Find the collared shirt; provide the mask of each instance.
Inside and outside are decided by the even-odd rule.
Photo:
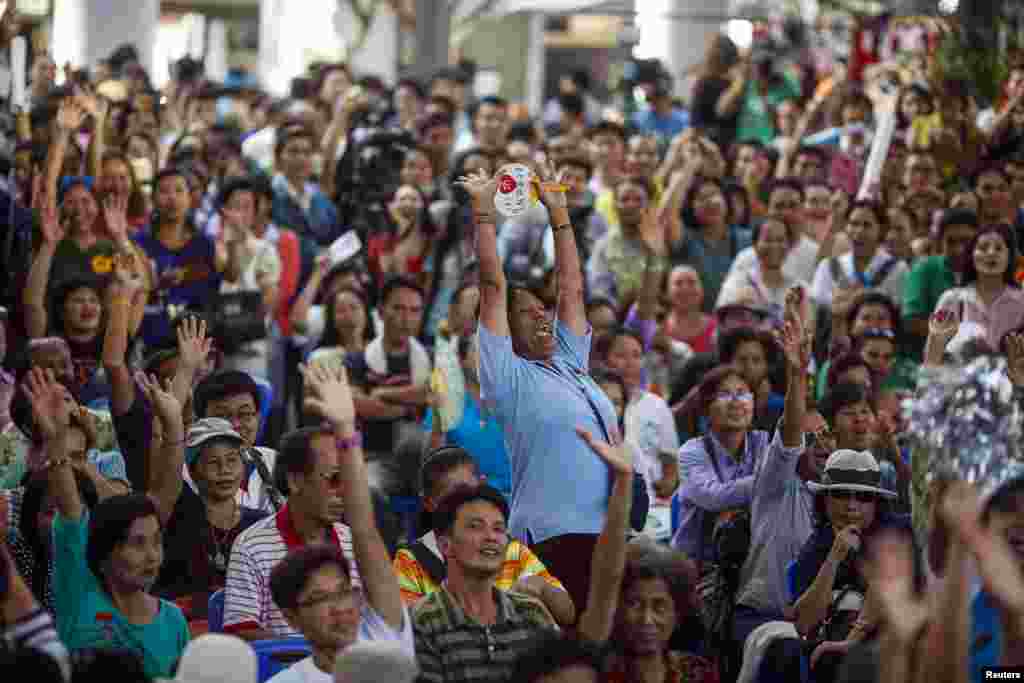
[[[878,277],[887,263],[894,258],[885,250],[879,247],[872,258],[865,273],[857,274],[854,265],[854,256],[852,250],[836,258],[845,282],[834,282],[830,259],[823,260],[818,266],[812,285],[810,296],[813,301],[821,306],[831,307],[835,287],[855,285],[880,290],[898,304],[902,301],[904,280],[909,269],[905,263],[899,262],[889,268],[884,278]],[[866,283],[861,280],[861,275],[866,279]]]
[[[939,300],[945,292],[957,286],[957,274],[950,268],[948,259],[944,256],[929,256],[915,262],[905,279],[902,302],[903,319],[926,318],[934,311]]]
[[[708,242],[701,231],[687,226],[682,240],[672,246],[672,263],[691,265],[698,273],[704,288],[705,296],[702,308],[705,312],[711,312],[733,261],[743,249],[750,246],[752,242],[752,233],[748,228],[734,225],[728,228],[728,235],[724,242]]]
[[[819,245],[816,241],[802,234],[796,244],[789,250],[783,263],[782,270],[785,277],[789,280],[797,281],[804,280],[810,282],[813,278],[816,270]],[[758,261],[755,248],[751,246],[741,250],[737,255],[726,277],[727,282],[735,275],[753,270],[757,267]]]
[[[654,484],[663,478],[663,467],[660,455],[664,453],[675,454],[679,450],[680,442],[672,412],[665,400],[661,397],[647,391],[638,390],[633,392],[625,409],[625,431],[627,439],[638,446],[641,456],[636,464],[638,472],[642,474],[647,485],[649,499],[653,502],[656,498]]]
[[[532,545],[553,537],[572,533],[599,534],[604,525],[611,485],[609,469],[577,435],[576,428],[585,429],[598,438],[609,439],[618,432],[614,407],[601,389],[587,374],[592,334],[589,328],[585,336],[577,336],[560,320],[555,323],[556,350],[549,362],[529,361],[513,352],[511,337],[494,335],[482,324],[478,327],[481,399],[503,427],[512,473],[512,505],[509,528],[513,536]],[[566,487],[566,479],[571,475],[572,487]]]
[[[557,628],[549,612],[539,601],[524,595],[492,589],[497,608],[496,623],[486,627],[467,615],[444,587],[425,598],[413,608],[412,618],[421,683],[503,683],[507,681],[518,658],[529,650],[533,639],[545,631]]]
[[[505,560],[494,585],[500,590],[506,591],[512,589],[520,579],[531,576],[538,576],[554,588],[565,590],[563,584],[551,574],[538,557],[525,545],[512,539],[507,546]],[[398,578],[404,604],[412,606],[425,596],[438,591],[440,587],[420,564],[411,550],[402,547],[396,554],[393,563],[394,570]],[[434,532],[430,531],[419,539],[443,564],[443,560]]]
[[[756,464],[751,507],[751,540],[750,549],[740,575],[740,587],[737,593],[737,603],[765,613],[781,613],[789,603],[786,575],[787,566],[799,553],[814,529],[814,495],[797,473],[797,465],[804,450],[803,445],[796,448],[785,448],[780,434],[776,433],[766,453]]]
[[[280,609],[273,601],[270,594],[269,581],[272,570],[290,551],[305,546],[295,527],[287,503],[277,514],[258,522],[241,533],[232,547],[225,590],[224,628],[226,632],[237,632],[258,628],[272,633],[277,637],[294,637],[302,635],[287,623]],[[352,546],[351,530],[347,525],[335,523],[327,539],[340,549],[347,562],[353,588],[360,589],[362,584]]]
[[[707,553],[702,549],[704,515],[749,506],[752,498],[755,465],[768,449],[770,435],[763,431],[749,431],[744,441],[742,457],[735,459],[729,455],[712,431],[705,436],[691,439],[682,446],[678,455],[681,484],[678,494],[680,501],[680,521],[672,542],[673,546],[699,562]],[[717,462],[721,478],[717,474],[711,458]],[[711,453],[706,449],[709,443],[711,447]]]
[[[801,285],[805,290],[809,287],[805,281],[794,279],[783,270],[782,274],[783,282],[780,287],[771,287],[764,282],[759,263],[755,262],[752,268],[745,272],[735,270],[725,279],[716,304],[716,309],[733,304],[746,303],[760,305],[771,309],[780,321],[782,317],[786,293],[795,285]]]
[[[963,343],[970,332],[971,327],[963,323],[973,323],[984,335],[985,340],[991,348],[998,349],[1003,336],[1024,324],[1024,292],[1018,286],[1007,286],[990,304],[986,304],[978,295],[974,284],[948,290],[940,297],[935,310],[952,310],[959,316],[962,325],[961,329],[950,342],[951,347],[956,348]]]

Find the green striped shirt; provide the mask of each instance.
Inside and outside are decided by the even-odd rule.
[[[419,681],[423,683],[485,683],[506,681],[511,674],[516,660],[530,648],[532,640],[544,631],[558,629],[545,606],[533,598],[521,594],[493,589],[498,611],[496,623],[486,627],[464,613],[445,587],[416,603],[412,611],[412,618],[417,656],[421,672]]]

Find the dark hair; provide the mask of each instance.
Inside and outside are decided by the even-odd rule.
[[[829,424],[833,424],[836,416],[839,411],[851,405],[863,402],[872,404],[871,396],[865,388],[857,384],[849,383],[840,383],[830,389],[818,405],[818,411]]]
[[[509,513],[509,508],[507,500],[498,490],[486,484],[475,487],[460,487],[444,498],[442,500],[432,516],[435,531],[439,535],[450,535],[454,527],[458,512],[462,507],[473,502],[482,501],[488,502],[498,508],[507,524]]]
[[[368,342],[374,338],[373,320],[368,298],[361,290],[348,286],[343,286],[332,295],[325,305],[325,324],[324,331],[318,344],[317,348],[328,348],[340,345],[340,337],[334,323],[337,297],[342,293],[347,293],[356,297],[361,303],[366,318],[363,334],[363,341]]]
[[[660,549],[627,557],[620,593],[619,603],[621,604],[622,597],[637,582],[646,580],[659,579],[664,582],[673,600],[677,617],[677,626],[685,617],[694,612],[695,606],[694,594],[697,579],[695,566],[684,554]]]
[[[770,333],[750,327],[742,326],[733,329],[719,336],[717,347],[719,360],[725,364],[731,364],[741,345],[751,342],[757,343],[761,345],[770,364],[776,344]]]
[[[114,496],[99,502],[92,510],[90,515],[86,553],[87,565],[99,582],[109,591],[104,579],[104,565],[116,548],[127,539],[131,526],[136,520],[154,516],[163,528],[155,502],[146,494],[136,493],[132,494]]]
[[[195,388],[193,404],[196,416],[200,419],[205,418],[209,403],[239,394],[248,394],[252,396],[255,405],[259,408],[260,404],[260,394],[257,384],[248,373],[235,370],[223,370],[215,373],[206,378]]]
[[[136,650],[125,648],[96,647],[75,650],[70,653],[70,663],[72,671],[72,682],[115,680],[125,683],[149,683],[150,677],[146,674],[142,658]]]
[[[1018,496],[1024,493],[1024,476],[1018,476],[1000,485],[985,504],[982,513],[982,521],[987,525],[994,513],[1011,514],[1020,511],[1020,506],[1017,501]]]
[[[262,196],[267,199],[273,200],[273,191],[270,182],[262,175],[247,176],[230,178],[226,180],[218,196],[216,204],[218,208],[224,207],[236,192],[251,192],[256,197]]]
[[[795,191],[799,195],[801,203],[804,199],[805,195],[805,184],[801,181],[795,178],[780,178],[771,181],[767,189],[767,196],[770,198],[773,193],[779,190],[788,189]]]
[[[288,126],[279,131],[274,147],[274,158],[278,159],[281,155],[286,145],[296,139],[305,138],[315,143],[315,137],[312,131],[304,126],[298,126]]]
[[[977,229],[979,226],[979,221],[977,213],[969,209],[961,208],[951,208],[943,210],[937,228],[937,237],[941,240],[948,228],[955,225],[967,225]]]
[[[414,281],[407,277],[398,275],[388,278],[384,283],[380,291],[379,301],[382,308],[386,305],[392,293],[401,289],[406,289],[416,292],[425,304],[425,291]]]
[[[50,328],[61,336],[65,335],[64,305],[71,294],[80,289],[89,289],[95,292],[99,300],[102,318],[100,332],[101,337],[105,328],[106,310],[104,293],[106,288],[105,284],[101,278],[93,275],[72,276],[55,288],[50,298]]]
[[[131,188],[126,209],[127,216],[134,217],[145,216],[146,198],[141,188],[141,185],[136,175],[135,170],[124,152],[117,150],[109,150],[103,154],[101,162],[101,167],[109,162],[120,162],[126,167],[131,183]]]
[[[892,329],[897,339],[902,337],[902,321],[899,308],[895,302],[887,295],[879,291],[867,291],[856,297],[847,315],[846,324],[851,329],[861,309],[865,306],[872,305],[883,306],[888,310],[892,325]]]
[[[508,680],[518,683],[536,683],[544,678],[573,667],[583,667],[591,669],[599,675],[603,670],[603,654],[598,648],[590,643],[575,637],[566,636],[550,630],[542,630],[539,635],[533,638],[528,647],[515,661],[512,675]]]
[[[982,237],[989,234],[997,234],[1002,237],[1008,248],[1008,261],[1006,270],[1004,274],[1004,281],[1009,285],[1016,287],[1015,274],[1017,266],[1017,249],[1016,242],[1012,228],[1004,224],[995,224],[981,227],[972,240],[967,252],[963,276],[964,285],[974,283],[979,278],[974,261],[973,254]]]
[[[868,370],[870,375],[872,372],[871,368],[860,354],[856,352],[847,352],[831,360],[830,366],[827,375],[827,385],[833,387],[839,385],[839,378],[848,371],[858,367],[862,367]]]
[[[495,161],[494,156],[478,147],[472,147],[455,155],[450,166],[448,177],[454,200],[459,206],[468,206],[470,199],[469,194],[462,188],[456,185],[456,181],[461,177],[466,175],[466,166],[469,159],[474,156],[479,156],[488,160],[493,167]]]
[[[273,478],[275,487],[286,496],[290,494],[288,479],[288,474],[309,473],[313,466],[314,457],[311,447],[312,438],[330,433],[322,426],[305,426],[291,431],[284,435],[280,441],[278,454],[274,465]]]
[[[642,353],[645,349],[643,336],[635,330],[624,326],[618,326],[608,334],[602,336],[595,340],[594,347],[591,357],[592,361],[598,359],[601,363],[605,363],[610,352],[617,340],[622,337],[629,337],[636,341],[640,346]]]
[[[622,392],[623,397],[628,401],[629,392],[625,382],[621,375],[613,371],[600,367],[591,369],[590,375],[593,381],[598,385],[609,384],[618,386]],[[624,433],[625,427],[625,413],[618,419],[618,426],[621,432]]]
[[[470,453],[460,446],[443,446],[429,452],[424,458],[420,467],[419,480],[421,496],[426,497],[431,495],[444,476],[460,467],[471,466],[478,471],[477,462]],[[435,414],[434,419],[439,419]]]
[[[594,296],[586,299],[585,308],[588,315],[594,308],[605,307],[611,308],[615,312],[616,318],[620,314],[614,301],[606,297],[600,296]]]
[[[681,210],[681,217],[685,226],[692,229],[699,230],[704,226],[700,226],[694,209],[694,203],[699,192],[705,185],[710,184],[716,186],[725,198],[725,188],[722,181],[715,178],[704,176],[697,176],[693,182],[685,195]]]
[[[64,683],[66,679],[57,660],[44,650],[26,645],[16,646],[9,646],[5,644],[0,649],[0,668],[7,673],[11,680],[30,680],[36,683]],[[105,680],[107,679],[79,678],[78,680]],[[123,672],[117,680],[131,680],[124,678]],[[149,680],[142,678],[138,678],[134,680]]]
[[[741,197],[743,201],[744,213],[740,216],[736,216],[732,222],[737,225],[748,226],[751,222],[751,213],[752,211],[747,190],[740,184],[731,180],[727,180],[721,185],[727,202],[727,210],[731,215],[732,209],[732,201],[734,197]]]
[[[798,158],[802,155],[812,156],[817,158],[824,167],[828,162],[828,154],[820,147],[809,145],[800,145],[794,155],[794,159]],[[804,192],[808,184],[821,185],[828,185],[827,181],[821,180],[817,180],[803,185]]]
[[[477,100],[469,106],[467,112],[471,125],[475,133],[475,125],[474,121],[476,116],[484,105],[488,105],[499,109],[508,110],[509,104],[507,100],[498,96],[491,95],[483,97]]]
[[[621,139],[624,145],[628,140],[628,134],[625,127],[617,123],[610,121],[602,121],[586,130],[585,137],[590,140],[599,135],[606,134],[611,134]]]
[[[579,94],[573,93],[564,93],[559,95],[558,102],[562,111],[567,114],[577,117],[582,116],[585,110],[585,104],[583,99]]]
[[[871,211],[875,216],[880,228],[880,237],[884,237],[886,231],[888,226],[888,219],[885,205],[878,201],[867,199],[858,199],[852,202],[846,213],[845,220],[848,221],[853,212],[858,209],[863,209]]]
[[[190,171],[182,166],[176,165],[166,167],[155,174],[151,184],[154,191],[155,192],[159,185],[164,179],[172,177],[179,177],[183,179],[187,187],[191,190],[193,184]]]
[[[719,364],[704,375],[698,389],[701,414],[705,416],[720,387],[726,380],[732,377],[738,378],[746,384],[748,384],[740,368],[732,364]],[[749,390],[754,391],[755,387],[748,386]]]
[[[578,168],[584,170],[587,178],[591,178],[593,171],[593,165],[585,156],[574,154],[563,158],[559,162],[556,171],[566,167]]]
[[[298,548],[289,552],[272,570],[269,579],[269,588],[273,602],[282,609],[295,609],[298,605],[299,595],[305,588],[311,576],[326,566],[336,566],[351,583],[351,575],[347,560],[338,548],[324,544],[315,544]]]

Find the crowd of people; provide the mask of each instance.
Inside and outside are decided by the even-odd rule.
[[[999,358],[1016,401],[1024,396],[1024,55],[1007,54],[1001,96],[982,112],[966,82],[936,78],[926,61],[856,75],[768,65],[717,35],[682,101],[661,80],[645,85],[647,103],[631,116],[596,101],[586,73],[565,74],[542,115],[496,96],[472,97],[470,64],[388,86],[341,63],[314,64],[283,100],[251,87],[209,82],[189,59],[159,92],[128,47],[91,70],[56,66],[46,53],[31,60],[30,108],[17,114],[0,208],[6,208],[0,409],[0,593],[3,666],[39,681],[120,680],[430,683],[982,681],[984,667],[1024,665],[1024,468],[990,482],[934,477],[929,452],[909,438],[908,410],[933,369]],[[505,215],[494,199],[515,163],[529,167],[531,199],[524,213]]]

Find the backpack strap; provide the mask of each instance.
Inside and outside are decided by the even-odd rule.
[[[420,565],[435,584],[440,585],[445,581],[447,573],[445,563],[421,541],[418,540],[408,546],[410,551]]]
[[[892,257],[883,264],[872,279],[872,286],[877,288],[883,284],[889,275],[899,262],[900,261],[894,257]]]
[[[841,267],[838,258],[832,256],[829,260],[829,268],[831,277],[834,285],[837,285],[841,283],[848,285],[849,283],[849,279]]]

